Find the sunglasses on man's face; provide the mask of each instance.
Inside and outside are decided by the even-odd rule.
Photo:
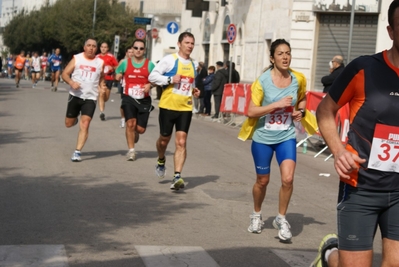
[[[133,48],[136,50],[138,50],[143,51],[144,49],[144,47],[138,47],[134,46]]]

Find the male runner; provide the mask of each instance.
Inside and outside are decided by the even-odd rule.
[[[159,113],[160,135],[156,143],[158,154],[158,160],[156,168],[156,173],[158,177],[163,178],[165,174],[165,153],[174,128],[176,129],[175,140],[176,149],[174,156],[174,175],[170,189],[177,190],[184,187],[184,181],[181,177],[181,173],[186,157],[186,148],[187,136],[191,122],[192,114],[192,96],[199,97],[200,91],[195,86],[194,80],[196,75],[197,63],[194,63],[190,56],[194,48],[195,37],[189,32],[184,32],[179,35],[177,46],[180,47],[178,53],[168,55],[161,59],[149,76],[149,82],[165,87],[159,103]]]
[[[15,71],[15,80],[17,89],[19,87],[19,83],[22,75],[23,69],[24,71],[25,57],[25,51],[23,50],[22,49],[20,53],[16,58],[14,63]]]
[[[378,228],[382,241],[382,261],[380,265],[385,267],[399,266],[399,170],[398,166],[399,122],[397,115],[399,111],[398,99],[399,69],[399,0],[393,0],[389,6],[387,31],[390,38],[393,42],[391,48],[370,56],[361,56],[351,61],[333,83],[327,94],[323,99],[317,109],[317,121],[323,137],[334,156],[334,166],[340,180],[339,187],[337,210],[337,234],[330,234],[324,237],[320,244],[318,256],[312,263],[311,267],[370,267],[373,263],[373,242]],[[347,144],[343,146],[335,125],[335,120],[338,110],[348,103],[350,107],[350,123]]]
[[[116,59],[113,54],[109,53],[109,47],[107,43],[103,42],[100,47],[100,49],[101,53],[96,56],[100,58],[101,58],[104,62],[105,83],[108,89],[109,90],[103,91],[105,92],[100,92],[99,99],[100,119],[105,122],[105,113],[104,115],[105,102],[107,102],[109,98],[112,87],[114,80],[114,73],[115,69],[118,65],[118,63]]]
[[[56,92],[57,90],[60,74],[61,69],[62,57],[60,54],[60,48],[56,48],[55,53],[51,55],[48,59],[49,64],[50,62],[51,78],[51,91]]]
[[[7,61],[8,79],[12,78],[12,76],[14,65],[14,58],[12,54],[10,54],[8,58],[7,56],[6,62]]]
[[[29,52],[28,52],[25,58],[24,70],[25,70],[24,74],[24,78],[25,80],[29,80],[30,78],[31,62],[31,57]]]
[[[35,88],[40,77],[41,65],[41,60],[37,52],[34,52],[32,57],[31,60],[31,69],[32,81],[33,85],[32,88]]]
[[[143,134],[146,129],[151,109],[151,97],[149,93],[151,89],[151,84],[148,80],[148,76],[154,67],[153,63],[144,57],[145,49],[145,41],[138,39],[133,42],[133,57],[123,60],[119,65],[116,71],[116,79],[119,81],[123,76],[125,83],[124,89],[122,95],[122,101],[121,108],[123,109],[126,122],[126,138],[129,150],[126,155],[128,161],[134,161],[136,157],[134,146],[139,141],[139,134]],[[140,106],[144,106],[147,108],[144,112]]]
[[[81,115],[80,128],[76,148],[70,159],[74,162],[81,162],[81,151],[88,137],[88,129],[94,113],[99,90],[107,90],[104,81],[104,63],[102,59],[96,57],[97,43],[94,39],[88,38],[84,45],[84,52],[74,56],[63,72],[62,77],[65,82],[70,85],[68,102],[65,123],[66,127],[71,127],[78,123],[78,116]]]

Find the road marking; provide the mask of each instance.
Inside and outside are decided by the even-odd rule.
[[[219,267],[215,260],[201,247],[197,246],[187,246],[189,247],[181,246],[135,246],[136,249],[144,263],[148,267],[181,267],[185,266],[196,267],[201,267],[205,266],[210,267]]]
[[[288,250],[272,249],[271,251],[288,264],[292,267],[298,267],[309,266],[318,254],[315,252],[306,251],[292,250]]]
[[[0,266],[15,267],[68,267],[68,262],[64,245],[4,245],[0,247]]]

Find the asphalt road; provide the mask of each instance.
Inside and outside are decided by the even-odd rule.
[[[146,267],[165,266],[213,266],[230,267],[253,266],[308,266],[315,256],[321,237],[336,230],[336,204],[338,180],[333,168],[333,160],[324,161],[328,153],[314,158],[315,153],[310,146],[306,155],[299,148],[293,195],[287,216],[293,235],[292,243],[279,243],[277,232],[272,226],[272,220],[277,215],[278,193],[280,182],[277,164],[273,162],[272,175],[263,209],[264,230],[261,234],[248,234],[249,216],[253,209],[251,192],[255,176],[249,141],[243,142],[237,139],[239,129],[199,118],[193,117],[188,139],[188,156],[182,173],[187,189],[176,192],[169,190],[173,169],[174,142],[170,143],[167,152],[167,178],[160,180],[155,176],[156,155],[155,142],[158,136],[158,107],[151,113],[147,131],[136,146],[137,160],[133,162],[126,161],[125,154],[127,150],[124,129],[119,128],[119,113],[120,95],[113,91],[105,109],[106,121],[100,121],[98,106],[91,124],[88,140],[82,152],[82,162],[74,163],[69,161],[77,140],[78,127],[66,128],[64,122],[68,94],[64,83],[60,85],[58,92],[50,92],[50,82],[41,82],[33,89],[29,81],[22,81],[20,88],[16,88],[13,80],[2,78],[0,85],[0,266],[69,266],[73,267],[132,266]],[[375,267],[381,258],[381,241],[378,235],[375,242]],[[329,177],[319,175],[326,172]]]

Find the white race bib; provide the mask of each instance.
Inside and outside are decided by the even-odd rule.
[[[286,130],[291,126],[292,122],[292,117],[291,117],[293,110],[293,106],[282,109],[278,109],[271,113],[266,115],[265,120],[265,124],[264,128],[267,130],[275,131]]]
[[[79,71],[81,78],[82,81],[89,82],[93,82],[95,77],[96,68],[92,66],[80,65],[79,67]]]
[[[395,172],[399,173],[399,126],[390,126],[382,124],[376,124],[371,149],[368,166],[368,168],[377,170],[382,171],[391,172]]]
[[[174,84],[174,87],[172,91],[175,95],[176,94],[184,96],[188,96],[188,97],[192,96],[192,88],[194,80],[194,78],[183,76],[181,76],[181,79],[179,84]]]
[[[59,66],[60,64],[61,63],[57,60],[55,60],[53,64],[53,66]]]
[[[143,99],[145,95],[144,90],[144,85],[140,84],[129,84],[128,87],[128,92],[129,96],[135,99]]]

